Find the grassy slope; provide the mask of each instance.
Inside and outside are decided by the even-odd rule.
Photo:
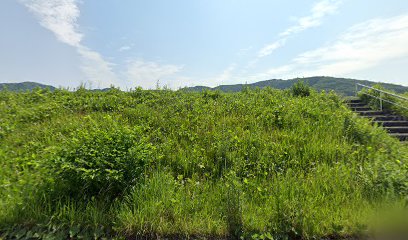
[[[45,90],[22,93],[0,92],[0,229],[9,236],[37,234],[41,237],[48,235],[58,235],[63,239],[69,236],[109,235],[126,236],[209,236],[217,237],[240,236],[259,238],[273,236],[280,238],[299,236],[307,239],[324,236],[344,236],[360,234],[371,227],[370,216],[378,206],[385,204],[399,205],[407,192],[407,149],[380,129],[372,126],[364,120],[353,116],[336,95],[312,93],[309,97],[292,97],[289,91],[267,89],[228,93],[209,92],[195,93],[138,90],[128,93],[112,90],[108,92],[89,92],[82,89],[74,93],[58,90],[52,93]],[[128,156],[129,151],[124,147],[128,141],[140,147],[138,154],[146,152],[146,157],[136,181],[127,182],[114,172],[110,175],[118,178],[103,178],[105,169],[98,168],[98,162],[86,169],[75,168],[79,162],[88,157],[87,152],[92,152],[91,159],[110,160],[119,161],[115,156]],[[109,191],[104,187],[107,181],[118,183],[125,181],[125,186],[113,199],[105,194],[92,195],[91,190]],[[69,180],[79,172],[88,174],[91,169],[97,170],[80,179],[74,187]],[[72,166],[76,172],[65,170],[68,165],[57,165],[70,157],[76,161]],[[100,146],[105,142],[109,147]]]

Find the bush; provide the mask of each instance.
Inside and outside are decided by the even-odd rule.
[[[300,97],[305,97],[310,96],[311,89],[310,86],[309,86],[303,82],[301,82],[299,81],[292,86],[291,91],[293,96]]]
[[[221,96],[221,94],[218,90],[216,91],[206,90],[204,91],[203,92],[203,98],[207,101],[211,99],[215,101],[216,100]]]
[[[96,125],[87,130],[77,131],[74,136],[60,152],[56,162],[56,171],[63,188],[67,189],[69,194],[73,196],[94,196],[100,194],[109,197],[116,197],[126,190],[127,187],[134,185],[144,172],[145,168],[149,162],[154,151],[153,146],[142,137],[142,130],[139,126],[131,129],[110,120],[106,122],[112,126],[104,126]]]

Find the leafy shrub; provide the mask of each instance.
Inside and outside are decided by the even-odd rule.
[[[213,100],[217,100],[221,95],[222,94],[218,91],[205,90],[204,92],[203,90],[203,98],[207,101],[211,99]]]
[[[361,128],[361,122],[359,125],[357,122],[357,118],[352,116],[346,116],[344,120],[343,131],[344,129],[344,135],[353,142],[363,144],[367,144],[369,141],[370,135],[369,131],[370,129],[367,130],[366,128]]]
[[[115,197],[122,193],[127,187],[135,184],[142,175],[151,158],[153,146],[142,137],[142,127],[128,128],[120,125],[120,124],[108,119],[111,126],[104,126],[96,125],[87,130],[77,131],[74,136],[61,151],[56,162],[56,171],[64,187],[73,195],[80,195],[92,196],[100,194],[110,197]]]
[[[291,91],[292,95],[298,97],[305,97],[310,96],[311,90],[310,86],[309,86],[303,82],[301,82],[299,81],[292,86]]]

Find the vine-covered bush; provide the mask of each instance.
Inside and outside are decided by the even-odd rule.
[[[152,157],[153,146],[143,137],[141,127],[130,128],[125,126],[120,125],[108,117],[103,125],[96,124],[87,129],[82,129],[75,132],[64,148],[62,148],[56,160],[56,171],[60,182],[69,193],[75,196],[79,195],[92,196],[99,194],[110,197],[115,197],[122,193],[127,187],[135,184],[143,174],[145,169]]]

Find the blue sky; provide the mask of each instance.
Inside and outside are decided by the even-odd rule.
[[[95,89],[114,85],[126,89],[138,87],[154,88],[157,83],[176,89],[180,87],[200,85],[213,86],[223,84],[246,83],[275,78],[287,79],[297,77],[322,76],[347,77],[408,85],[408,0],[301,0],[152,0],[146,1],[126,0],[0,0],[0,82],[11,82],[34,81],[56,86],[76,87],[83,83]]]

